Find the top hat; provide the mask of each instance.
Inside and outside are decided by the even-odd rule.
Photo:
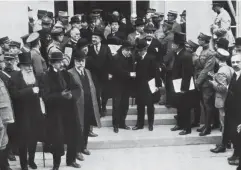
[[[76,46],[76,48],[80,49],[84,47],[89,45],[89,44],[88,40],[84,38],[80,38],[77,43]]]
[[[241,45],[241,37],[239,37],[235,39],[235,45]]]
[[[186,35],[185,33],[179,32],[175,32],[174,34],[174,38],[173,42],[176,44],[184,44],[185,43]]]
[[[205,34],[201,32],[198,37],[198,39],[205,40],[206,41],[210,41],[211,37],[210,35]]]
[[[222,48],[226,50],[228,50],[229,41],[228,40],[224,38],[222,38],[218,39],[218,41],[216,43],[218,48]]]
[[[193,49],[197,49],[199,46],[200,45],[196,43],[191,40],[189,40],[185,43],[187,44],[193,48]]]
[[[9,45],[10,46],[20,48],[21,44],[20,42],[12,41],[11,41]]]
[[[136,39],[136,50],[139,51],[144,50],[148,48],[148,44],[147,44],[146,40],[142,39],[138,39],[140,38]]]
[[[4,42],[9,42],[10,40],[8,36],[7,36],[0,38],[0,45],[6,43]]]
[[[186,10],[185,10],[182,12],[183,13],[179,15],[181,16],[186,16]]]
[[[35,32],[33,33],[31,33],[27,39],[26,42],[29,43],[33,42],[39,39],[39,33]]]
[[[18,56],[19,60],[19,63],[16,65],[18,66],[22,64],[25,65],[31,65],[32,63],[31,56],[30,52],[23,52],[24,53],[20,53]]]
[[[50,59],[48,59],[52,62],[57,61],[61,61],[65,58],[63,58],[63,53],[60,51],[56,51],[52,53],[51,54]]]
[[[142,21],[144,20],[140,18],[137,18],[136,22],[135,20],[135,26],[137,27],[138,26],[142,26],[143,25],[144,27],[145,23]]]

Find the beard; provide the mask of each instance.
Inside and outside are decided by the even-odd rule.
[[[24,70],[20,71],[22,72],[23,78],[25,82],[27,85],[31,85],[35,84],[36,80],[36,79],[33,72],[27,72]]]

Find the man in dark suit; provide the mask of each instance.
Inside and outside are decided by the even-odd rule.
[[[96,96],[96,92],[94,84],[89,70],[85,69],[86,58],[87,56],[83,52],[79,51],[75,51],[73,55],[74,59],[74,68],[70,69],[69,72],[71,76],[75,82],[78,86],[78,91],[80,91],[81,96],[78,96],[79,100],[78,108],[80,117],[81,124],[83,129],[83,146],[77,149],[82,149],[77,151],[84,153],[82,154],[90,155],[90,151],[87,148],[89,132],[90,132],[90,126],[96,126],[100,128],[101,127],[99,110]]]
[[[121,48],[116,55],[113,56],[113,75],[112,79],[113,97],[113,104],[112,119],[114,131],[116,133],[118,133],[119,129],[120,128],[128,130],[131,128],[127,126],[126,125],[125,121],[129,107],[129,98],[131,93],[132,87],[133,78],[135,77],[133,71],[133,65],[134,65],[132,57],[131,50],[133,46],[127,41],[128,42],[123,42],[123,44]]]
[[[52,53],[49,61],[51,65],[49,70],[46,73],[43,78],[43,98],[45,102],[46,110],[47,113],[46,118],[46,134],[47,138],[46,142],[51,145],[51,152],[53,155],[53,170],[58,170],[61,162],[61,158],[64,154],[64,144],[67,144],[67,150],[66,161],[67,165],[76,168],[80,168],[80,165],[76,163],[76,151],[78,140],[77,136],[79,135],[78,130],[79,129],[78,125],[79,121],[76,119],[77,115],[77,107],[73,92],[73,90],[77,88],[77,85],[72,87],[71,85],[74,84],[70,76],[63,71],[63,64],[62,62],[63,58],[63,54],[58,51]]]
[[[136,99],[138,115],[136,127],[133,127],[133,130],[143,129],[144,127],[145,110],[145,106],[147,106],[148,121],[149,127],[149,131],[153,131],[154,117],[154,103],[153,92],[157,92],[160,85],[161,84],[159,80],[160,80],[157,73],[158,68],[155,60],[155,56],[152,55],[148,53],[148,45],[146,41],[142,39],[137,41],[137,44],[136,48],[138,57],[136,67],[136,78],[135,80],[137,93],[136,91]],[[152,85],[154,89],[153,88],[151,92],[148,81],[153,80],[154,78],[155,84]]]
[[[232,56],[231,60],[232,68],[234,69],[234,73],[231,80],[228,91],[228,93],[225,104],[226,112],[225,118],[227,122],[227,124],[225,124],[225,128],[224,130],[231,135],[231,140],[233,144],[234,149],[234,153],[232,157],[228,158],[229,164],[237,164],[239,158],[239,166],[236,170],[241,170],[241,159],[240,161],[241,155],[241,150],[240,143],[241,139],[240,135],[241,123],[241,119],[240,112],[241,106],[239,101],[241,100],[241,79],[240,75],[241,69],[241,55],[239,54],[235,54],[237,55]]]
[[[21,70],[12,74],[9,84],[9,90],[13,103],[16,121],[17,138],[18,150],[19,148],[20,163],[22,170],[27,170],[29,165],[33,169],[37,169],[37,166],[34,161],[35,156],[35,152],[37,144],[37,141],[42,141],[43,139],[44,131],[42,126],[44,121],[43,112],[40,102],[41,92],[39,86],[39,82],[37,77],[35,77],[33,70],[31,58],[31,54],[29,53],[23,53],[19,54],[19,62],[18,66],[22,69]],[[27,153],[29,153],[29,157],[27,161]]]
[[[107,45],[102,43],[102,40],[104,40],[104,36],[102,31],[96,28],[92,35],[92,44],[94,44],[89,47],[88,57],[86,61],[86,68],[89,69],[92,75],[93,81],[95,85],[96,89],[98,105],[99,105],[100,113],[103,117],[106,113],[106,105],[108,97],[106,94],[103,94],[103,89],[108,80],[108,73],[110,72],[109,68],[110,61],[112,57],[110,49]]]

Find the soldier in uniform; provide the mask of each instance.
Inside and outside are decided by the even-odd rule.
[[[153,22],[155,26],[157,29],[154,33],[155,38],[160,41],[164,38],[165,35],[163,29],[163,23],[164,13],[155,13],[152,18],[153,18]]]
[[[10,52],[17,55],[21,52],[20,49],[21,43],[16,41],[11,41],[9,45],[10,49]]]
[[[58,14],[58,21],[55,23],[61,25],[64,27],[65,33],[69,31],[71,29],[71,25],[69,24],[68,19],[69,17],[67,12],[65,11],[59,11]]]
[[[6,66],[4,70],[4,71],[10,75],[11,77],[11,74],[17,71],[19,71],[19,70],[18,66],[17,68],[18,60],[12,53],[7,52],[4,54],[4,58],[6,65]]]
[[[135,44],[137,38],[142,39],[146,36],[146,35],[144,31],[144,26],[145,24],[142,19],[138,18],[135,22],[135,30],[134,32],[129,34],[127,38],[128,41],[131,42],[132,45],[136,45]]]
[[[0,38],[0,45],[2,48],[3,52],[9,52],[10,46],[9,48],[10,40],[8,36]]]
[[[198,41],[199,45],[203,47],[203,49],[200,54],[199,59],[199,63],[196,64],[197,72],[196,76],[195,77],[195,82],[197,89],[199,89],[201,93],[202,98],[200,99],[202,100],[204,109],[205,125],[197,130],[197,131],[201,133],[198,135],[203,136],[205,136],[211,133],[211,125],[213,118],[214,102],[214,91],[209,81],[212,78],[208,75],[209,73],[214,74],[215,58],[216,53],[210,49],[209,45],[211,38],[212,37],[203,33],[200,33],[198,37]]]
[[[170,10],[167,15],[168,17],[168,21],[172,22],[173,23],[172,30],[174,32],[181,32],[182,30],[181,26],[178,22],[177,24],[176,18],[177,20],[177,11]]]
[[[181,15],[180,13],[181,21],[181,25],[180,23],[181,27],[181,32],[186,33],[186,11],[185,9],[182,13]]]
[[[55,51],[62,51],[61,48],[61,42],[63,41],[64,35],[63,29],[59,28],[53,28],[51,31],[52,42],[51,42],[47,48],[47,53],[50,59],[51,54]]]
[[[213,35],[213,38],[215,41],[222,37],[227,39],[229,42],[229,49],[232,50],[232,49],[234,46],[235,40],[231,30],[231,18],[229,14],[223,7],[222,3],[213,3],[213,10],[218,14],[214,21],[214,24],[211,25],[211,31]],[[233,51],[229,51],[231,52]]]

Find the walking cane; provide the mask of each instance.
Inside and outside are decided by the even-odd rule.
[[[44,147],[44,143],[42,141],[42,148],[43,158],[43,162],[45,168],[45,158]]]

